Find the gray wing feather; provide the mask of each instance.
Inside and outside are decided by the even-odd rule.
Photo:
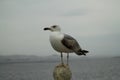
[[[63,45],[67,47],[69,49],[76,51],[80,49],[80,47],[77,41],[72,37],[66,34],[64,34],[64,37],[62,41],[61,41]]]

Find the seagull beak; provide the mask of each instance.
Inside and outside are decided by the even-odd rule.
[[[44,28],[44,30],[51,30],[51,28]]]

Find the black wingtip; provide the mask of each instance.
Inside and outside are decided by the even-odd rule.
[[[75,53],[80,56],[81,55],[87,56],[85,55],[90,51],[84,50],[80,50],[77,52]]]
[[[88,53],[90,52],[86,50],[82,50],[83,53]]]

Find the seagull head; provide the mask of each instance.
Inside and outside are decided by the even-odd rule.
[[[54,26],[44,28],[44,30],[49,30],[53,32],[56,31],[61,31],[60,27],[57,25],[52,25]]]

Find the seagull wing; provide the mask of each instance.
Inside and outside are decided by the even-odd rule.
[[[77,41],[72,37],[66,34],[64,34],[64,37],[62,41],[61,41],[64,46],[71,50],[76,51],[80,49],[80,47]]]

